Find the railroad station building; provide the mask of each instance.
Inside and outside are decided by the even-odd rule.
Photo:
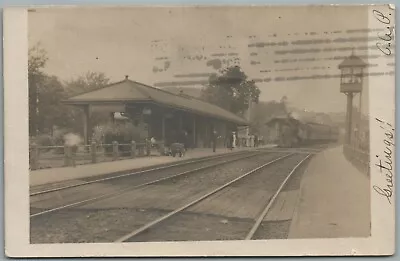
[[[110,113],[110,120],[114,118],[115,113],[121,113],[130,119],[135,126],[144,126],[145,137],[153,137],[157,140],[161,140],[167,143],[175,142],[174,139],[179,132],[187,131],[190,147],[211,147],[213,130],[217,131],[218,138],[217,147],[224,147],[229,133],[244,127],[248,126],[248,122],[243,118],[217,106],[184,94],[175,94],[131,80],[126,76],[125,80],[108,85],[104,88],[78,95],[70,98],[63,103],[80,107],[84,112],[84,136],[85,144],[89,144],[92,131],[92,126],[90,120],[92,111],[101,111]]]

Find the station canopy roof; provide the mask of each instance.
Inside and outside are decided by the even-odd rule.
[[[111,84],[101,89],[81,94],[70,98],[64,101],[65,104],[77,105],[90,104],[97,104],[115,102],[125,103],[136,102],[151,102],[166,106],[172,107],[178,109],[189,111],[193,113],[223,120],[241,125],[248,125],[247,121],[241,117],[222,108],[193,97],[182,95],[178,95],[140,83],[126,78],[125,80]]]

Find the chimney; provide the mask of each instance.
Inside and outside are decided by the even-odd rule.
[[[129,75],[125,75],[125,80],[128,80]]]

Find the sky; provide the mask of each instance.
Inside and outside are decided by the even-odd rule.
[[[374,53],[377,28],[368,28],[368,7],[319,6],[277,7],[258,7],[150,7],[116,8],[44,8],[29,12],[29,45],[33,46],[38,43],[46,50],[49,59],[44,70],[62,80],[70,80],[91,71],[104,73],[113,81],[120,81],[128,74],[130,79],[158,87],[176,86],[201,88],[202,84],[206,83],[209,74],[231,65],[239,65],[249,78],[255,80],[261,91],[260,101],[280,100],[285,94],[290,105],[303,109],[321,112],[341,112],[346,110],[346,96],[340,92],[340,78],[336,77],[321,79],[323,75],[340,75],[338,64],[353,51],[371,65],[367,70],[374,71],[374,60],[379,53]],[[368,91],[362,94],[363,111],[368,109]],[[368,82],[364,82],[364,88],[368,88]],[[359,98],[354,98],[357,105]]]

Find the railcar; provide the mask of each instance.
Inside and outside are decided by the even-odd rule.
[[[276,117],[272,119],[266,124],[270,127],[270,141],[277,144],[278,147],[292,147],[322,143],[337,142],[339,134],[338,128],[331,126],[323,124],[308,122],[302,122],[296,119],[289,117]]]
[[[306,138],[307,144],[325,143],[337,141],[338,137],[338,128],[331,126],[323,124],[315,123],[311,123],[310,122],[303,124],[306,126],[307,130],[307,140]]]

